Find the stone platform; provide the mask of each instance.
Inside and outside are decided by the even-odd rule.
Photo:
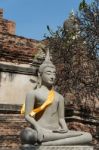
[[[24,145],[26,146],[23,146],[19,149],[22,150],[94,150],[93,146],[30,146]]]

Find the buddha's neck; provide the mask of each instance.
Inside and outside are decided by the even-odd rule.
[[[52,86],[50,86],[42,85],[41,87],[45,89],[46,90],[50,90],[54,87]]]

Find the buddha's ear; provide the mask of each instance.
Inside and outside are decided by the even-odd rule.
[[[38,80],[37,84],[38,82],[38,87],[42,86],[41,85],[41,81],[42,83],[41,79],[41,75],[39,71],[38,73]]]
[[[40,72],[38,72],[38,77],[40,77]]]

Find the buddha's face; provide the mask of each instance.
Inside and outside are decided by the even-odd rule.
[[[56,69],[51,67],[46,67],[46,69],[45,67],[41,76],[42,78],[42,83],[47,85],[51,86],[55,83],[56,73]]]

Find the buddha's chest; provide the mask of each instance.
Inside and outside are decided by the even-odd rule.
[[[48,102],[48,94],[50,93],[44,92],[46,93],[42,92],[38,92],[40,93],[37,93],[35,101],[35,108],[42,106],[44,103]],[[52,103],[48,105],[47,110],[51,110],[49,109],[54,110],[52,109],[56,110],[58,106],[58,101],[56,93],[52,98],[51,96],[49,99],[50,101],[50,98],[52,99]]]

